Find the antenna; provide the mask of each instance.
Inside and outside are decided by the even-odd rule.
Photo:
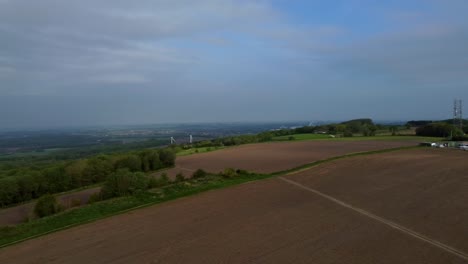
[[[169,139],[171,140],[171,144],[175,144],[176,142],[176,140],[172,137]]]
[[[190,134],[189,139],[190,144],[192,144],[193,140],[192,134],[191,136]]]
[[[453,115],[453,125],[456,126],[458,125],[461,130],[463,131],[463,126],[462,107],[462,100],[460,99],[456,99],[454,100]]]

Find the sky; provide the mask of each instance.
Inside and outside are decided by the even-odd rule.
[[[452,117],[453,100],[457,98],[468,102],[468,0],[397,0],[393,1],[367,0],[196,0],[68,0],[0,0],[0,128],[53,127],[103,125],[199,122],[233,122],[346,120],[367,117],[379,120],[447,119]]]

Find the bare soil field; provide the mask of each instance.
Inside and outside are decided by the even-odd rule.
[[[270,173],[289,169],[320,160],[336,156],[357,152],[377,150],[407,146],[416,146],[418,142],[412,141],[375,141],[369,140],[367,141],[310,141],[288,142],[274,142],[268,143],[243,145],[216,151],[186,156],[178,157],[176,161],[176,168],[169,170],[168,175],[173,177],[180,172],[187,176],[191,175],[195,170],[201,168],[210,172],[216,173],[228,168],[242,169],[259,173]]]
[[[201,168],[207,171],[216,173],[228,168],[245,169],[253,172],[268,173],[289,169],[319,160],[350,153],[391,148],[416,145],[416,141],[373,141],[313,141],[291,142],[283,142],[243,145],[217,151],[187,156],[177,157],[175,168],[166,171],[170,178],[174,179],[176,174],[181,172],[186,176],[191,176],[195,170]],[[0,226],[13,225],[23,222],[32,214],[32,209],[35,203],[29,203],[18,206],[0,210]],[[80,199],[84,205],[91,194],[99,191],[99,188],[94,188],[89,190],[85,190],[60,196],[60,200],[65,206],[69,205],[72,199]]]
[[[360,263],[468,263],[466,259],[409,234],[396,229],[311,191],[316,190],[368,211],[428,237],[465,252],[468,248],[467,231],[467,200],[466,153],[453,150],[421,149],[350,158],[319,166],[284,178],[299,183],[301,187],[276,178],[244,184],[225,189],[208,192],[116,216],[0,249],[0,263]]]
[[[382,217],[398,223],[413,230],[464,251],[468,253],[468,153],[451,149],[420,149],[416,150],[393,152],[346,159],[325,164],[297,174],[288,176],[288,178]]]

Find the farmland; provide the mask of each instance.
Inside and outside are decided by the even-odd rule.
[[[169,175],[174,175],[180,172],[187,175],[195,170],[199,168],[212,172],[219,172],[226,168],[233,168],[246,170],[259,173],[271,173],[290,169],[319,160],[351,153],[409,146],[416,146],[418,141],[413,140],[376,141],[367,139],[368,140],[350,141],[341,142],[329,140],[321,141],[276,142],[257,144],[249,144],[223,149],[213,152],[201,153],[193,155],[180,157],[176,160],[176,164],[175,168],[169,170]]]
[[[0,250],[0,262],[28,263],[32,262],[69,263],[83,262],[106,263],[150,262],[155,263],[220,263],[311,263],[467,263],[466,223],[468,219],[467,197],[468,181],[466,174],[466,152],[441,149],[414,149],[347,158],[333,161],[293,174],[249,183],[173,201],[127,213],[32,240]],[[404,228],[398,230],[392,223]],[[379,217],[377,221],[368,215]]]
[[[182,173],[186,176],[190,175],[197,169],[201,168],[210,172],[216,173],[227,168],[231,168],[242,169],[258,173],[271,173],[286,170],[317,161],[332,157],[351,153],[416,145],[416,141],[411,140],[399,141],[385,141],[362,140],[358,141],[348,141],[344,142],[324,141],[280,142],[256,144],[251,144],[228,148],[215,151],[186,156],[177,157],[175,168],[166,170],[170,177],[175,178],[176,173]],[[26,204],[0,210],[0,225],[15,224],[21,223],[30,216],[33,207],[33,203]],[[95,188],[90,190],[85,190],[63,196],[61,200],[66,203],[72,199],[78,198],[84,201],[89,195],[99,191]]]

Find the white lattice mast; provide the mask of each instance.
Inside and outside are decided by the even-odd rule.
[[[454,126],[459,126],[460,130],[464,131],[463,130],[463,125],[462,106],[462,100],[460,99],[456,99],[454,100],[453,117],[453,122]]]
[[[191,134],[189,137],[189,143],[192,144],[193,140],[193,138]]]
[[[171,140],[171,145],[176,143],[176,141],[172,136],[170,140]]]

